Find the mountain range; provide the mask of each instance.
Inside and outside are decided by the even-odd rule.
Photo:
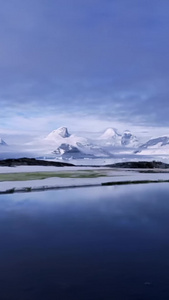
[[[67,127],[61,127],[53,131],[43,138],[38,138],[31,142],[23,146],[28,152],[33,150],[36,155],[51,156],[57,159],[69,160],[74,159],[83,159],[106,158],[110,158],[119,153],[137,154],[148,155],[154,155],[169,154],[169,136],[163,136],[155,138],[150,139],[145,143],[141,143],[138,137],[137,137],[128,130],[126,130],[121,134],[117,129],[113,128],[109,128],[105,130],[105,132],[95,139],[91,139],[79,136],[69,133]],[[7,146],[7,144],[4,140],[0,138],[0,146]]]

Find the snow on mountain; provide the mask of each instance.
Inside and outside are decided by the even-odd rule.
[[[124,131],[124,132],[121,138],[121,145],[124,146],[134,147],[138,146],[139,142],[138,138],[132,134],[129,130],[128,130]]]
[[[138,141],[137,137],[132,134],[129,130],[125,130],[121,135],[117,130],[117,129],[112,128],[108,128],[100,137],[99,139],[101,140],[101,144],[106,146],[121,147],[134,147],[138,146],[139,141]]]
[[[118,136],[122,136],[117,132],[117,129],[113,128],[107,128],[103,134],[101,135],[100,139],[111,139]]]
[[[65,127],[61,127],[57,129],[52,131],[46,138],[47,139],[55,140],[56,139],[60,136],[62,138],[66,138],[70,137],[70,135],[67,128]]]
[[[0,140],[0,146],[7,146],[7,144],[1,137]]]
[[[153,138],[149,140],[145,143],[140,146],[135,152],[136,153],[138,153],[151,155],[155,154],[153,155],[169,154],[169,136],[160,136],[162,137]]]
[[[71,134],[69,134],[68,129],[65,127],[61,127],[57,129],[48,134],[43,140],[43,142],[48,144],[49,145],[58,146],[58,147],[62,144],[68,144],[76,147],[78,142],[84,144],[88,143],[87,139],[82,137],[79,137],[75,135]]]
[[[78,148],[68,144],[63,143],[63,144],[60,145],[57,149],[53,151],[53,154],[56,154],[57,157],[61,157],[63,159],[78,159],[91,158],[95,157],[91,154],[87,154],[79,150]]]
[[[73,159],[78,158],[76,159],[90,158],[94,157],[94,154],[88,149],[92,146],[89,140],[85,138],[77,136],[73,134],[70,134],[67,128],[65,127],[61,127],[55,130],[54,130],[45,137],[46,138],[37,139],[30,143],[29,144],[28,146],[32,148],[36,153],[48,155],[53,154],[51,155],[56,155],[57,158],[62,159]]]
[[[99,146],[92,143],[89,139],[82,137],[77,136],[73,134],[69,134],[68,130],[65,126],[55,130],[50,133],[43,141],[54,148],[55,147],[54,151],[51,152],[65,159],[72,158],[88,158],[104,156],[108,157],[111,154],[109,154],[100,147]]]
[[[84,145],[85,144],[77,143],[78,149],[79,149],[84,152],[82,153],[93,155],[96,157],[108,157],[112,156],[110,152],[99,145],[95,144],[94,141],[89,143],[88,143]]]
[[[119,134],[115,128],[107,128],[105,132],[99,137],[99,139],[102,145],[109,145],[113,146],[117,147],[115,146],[120,146],[121,144],[121,134]]]
[[[128,131],[126,131],[122,134],[118,133],[116,129],[112,128],[108,128],[101,136],[101,137],[93,140],[79,136],[70,133],[66,127],[61,127],[54,130],[50,133],[44,138],[40,138],[33,141],[34,142],[29,143],[28,147],[32,147],[33,153],[39,153],[39,155],[56,155],[56,158],[64,159],[79,158],[109,158],[119,151],[124,151],[125,148],[128,147],[127,151],[131,151],[129,148],[134,146],[137,140],[138,139]]]

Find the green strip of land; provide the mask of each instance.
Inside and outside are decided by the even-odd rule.
[[[13,173],[1,173],[0,176],[0,182],[7,181],[21,181],[36,180],[40,180],[53,177],[66,178],[94,178],[107,176],[105,172],[98,171],[92,170],[77,171],[79,170],[76,171],[62,172],[61,171],[57,172],[33,172]]]

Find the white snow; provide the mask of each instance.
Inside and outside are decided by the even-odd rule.
[[[77,147],[77,143],[87,143],[87,139],[83,138],[84,137],[79,137],[75,135],[71,134],[69,134],[68,130],[66,127],[62,127],[53,131],[46,137],[41,141],[44,144],[53,146],[58,147],[62,144],[68,144]]]
[[[100,139],[109,139],[113,138],[117,136],[121,136],[120,135],[117,131],[117,129],[113,128],[107,128],[105,132],[100,136]]]
[[[161,137],[152,138],[145,143],[141,145],[138,149],[139,153],[143,154],[144,155],[165,155],[169,154],[169,136],[159,136]]]
[[[138,147],[139,143],[139,141],[137,137],[132,134],[129,130],[125,130],[121,138],[121,143],[123,146],[130,147],[134,147],[132,148]]]
[[[137,137],[132,134],[129,130],[125,130],[122,134],[118,132],[118,130],[114,128],[108,128],[100,137],[101,142],[102,146],[106,146],[119,147],[129,147],[134,148],[138,146],[139,142]]]
[[[109,128],[98,138],[96,137],[92,140],[84,137],[69,133],[68,127],[61,127],[54,130],[45,137],[39,137],[30,142],[23,145],[19,145],[15,148],[10,147],[0,147],[0,156],[2,159],[14,157],[33,157],[47,159],[68,160],[71,162],[72,159],[77,161],[78,165],[80,159],[82,164],[97,164],[97,159],[102,159],[103,163],[105,159],[112,159],[116,155],[123,155],[123,158],[127,158],[127,155],[132,154],[139,157],[140,155],[154,156],[169,155],[169,135],[152,138],[142,145],[139,145],[139,139],[128,130],[126,130],[122,133],[119,133],[117,129],[113,128]],[[0,146],[5,143],[0,137]]]
[[[50,133],[49,134],[46,138],[47,139],[57,139],[59,135],[60,136],[63,138],[66,138],[70,136],[70,135],[67,128],[65,127],[61,127],[59,128],[55,130],[54,130]]]

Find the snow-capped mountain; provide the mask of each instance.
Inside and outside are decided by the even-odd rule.
[[[117,129],[113,128],[107,128],[103,134],[102,134],[100,138],[103,139],[113,139],[117,137],[118,136],[122,136],[118,133]]]
[[[121,135],[117,130],[117,129],[112,128],[108,128],[100,137],[99,140],[101,140],[101,144],[106,146],[121,147],[137,147],[139,143],[139,141],[137,137],[132,134],[129,130],[125,130]]]
[[[57,137],[66,138],[70,137],[70,135],[67,128],[65,127],[61,127],[59,128],[55,130],[54,130],[50,133],[49,134],[46,138],[47,139],[51,140],[55,140],[59,138]]]
[[[160,136],[162,137],[153,138],[149,140],[145,143],[140,146],[135,152],[135,153],[150,154],[148,155],[152,154],[150,155],[157,154],[155,155],[162,154],[169,154],[169,136]]]
[[[1,137],[0,140],[0,146],[7,146],[7,144]]]
[[[121,145],[124,146],[134,147],[138,146],[139,142],[138,138],[132,134],[129,130],[128,130],[124,131],[124,132],[121,138]]]
[[[145,142],[145,137],[138,138],[128,130],[120,133],[117,129],[111,128],[106,129],[104,133],[98,137],[98,133],[94,133],[93,138],[82,137],[81,135],[71,134],[67,128],[68,127],[61,127],[54,130],[44,137],[38,137],[29,143],[8,145],[4,140],[0,138],[0,153],[3,158],[15,156],[20,157],[41,157],[51,159],[62,159],[66,160],[77,159],[101,159],[105,161],[107,159],[113,159],[118,156],[124,158],[131,155],[136,157],[140,154],[144,156],[165,156],[169,155],[169,135],[161,136],[156,138],[152,138]],[[142,144],[139,142],[142,140]]]
[[[128,131],[126,131],[121,135],[117,130],[113,128],[109,128],[98,138],[92,139],[86,138],[69,133],[67,127],[61,127],[56,129],[49,133],[46,137],[37,139],[27,145],[33,151],[39,155],[49,157],[52,153],[52,156],[55,155],[55,158],[63,159],[102,158],[109,158],[116,154],[120,151],[125,152],[123,151],[131,152],[131,148],[136,146],[138,139]],[[124,149],[129,148],[126,150]]]
[[[55,130],[54,130],[45,137],[42,142],[46,143],[49,145],[58,146],[58,147],[62,144],[68,144],[76,147],[78,143],[87,144],[88,142],[86,138],[80,137],[77,136],[69,133],[67,128],[65,127],[61,127]]]
[[[121,144],[121,134],[118,133],[117,129],[113,128],[107,128],[105,132],[99,137],[99,141],[100,140],[102,145],[111,145],[117,147],[115,146],[120,146]]]
[[[79,159],[90,158],[94,158],[94,155],[90,154],[86,154],[78,149],[78,148],[68,144],[61,144],[57,149],[53,151],[53,155],[54,153],[57,157],[61,157],[63,159]]]
[[[50,133],[43,141],[43,143],[46,143],[55,149],[51,152],[53,153],[60,157],[65,158],[88,158],[104,156],[109,156],[110,154],[105,151],[100,147],[96,145],[90,140],[86,138],[80,137],[69,133],[67,128],[66,127],[62,127],[60,128],[55,130]]]
[[[63,159],[77,159],[90,158],[94,157],[94,152],[95,152],[92,148],[92,144],[89,139],[71,134],[69,132],[67,128],[65,127],[61,127],[55,130],[54,130],[50,133],[44,138],[40,138],[35,140],[27,145],[33,149],[34,151],[40,155],[44,154],[45,155],[50,156],[51,154],[56,156],[56,158]]]

